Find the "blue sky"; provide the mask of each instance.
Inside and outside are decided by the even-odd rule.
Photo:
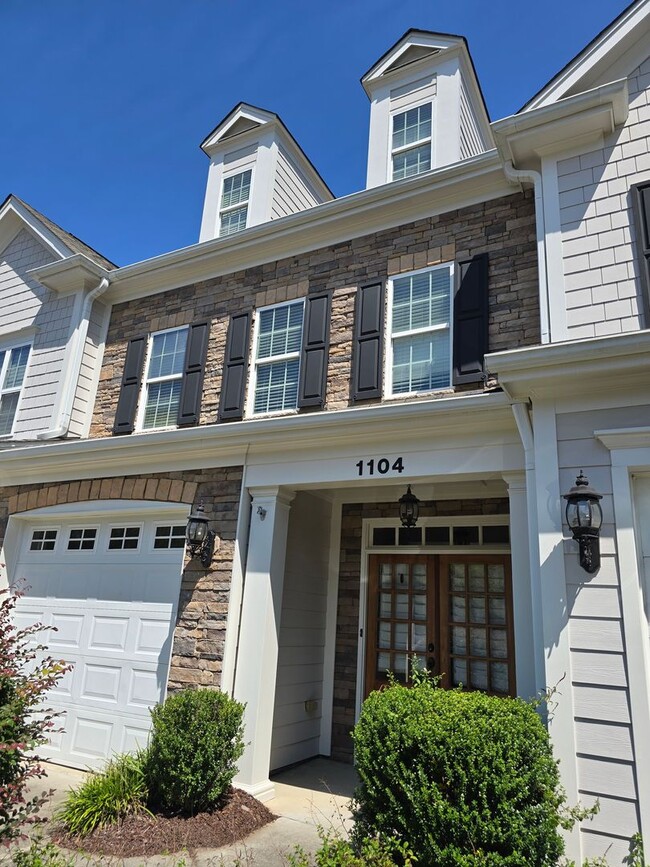
[[[207,134],[239,100],[278,112],[337,197],[364,187],[369,104],[358,78],[410,27],[462,34],[467,38],[492,119],[513,113],[625,7],[625,0],[492,0],[451,0],[323,0],[319,3],[289,0],[0,0],[0,27],[3,49],[3,129],[0,138],[0,201],[11,191],[121,265],[197,242],[209,159],[197,147]]]

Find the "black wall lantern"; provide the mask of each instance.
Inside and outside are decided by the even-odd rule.
[[[198,506],[190,515],[188,519],[186,531],[186,540],[188,549],[191,557],[195,557],[198,554],[203,567],[207,569],[211,563],[213,554],[215,537],[214,532],[209,529],[208,519],[206,518],[203,503],[202,501]]]
[[[576,484],[563,497],[567,501],[566,510],[566,520],[573,534],[573,538],[579,543],[580,557],[580,565],[587,573],[594,574],[600,567],[600,554],[599,535],[602,522],[602,511],[599,501],[603,497],[591,486],[582,471],[576,480]]]
[[[419,499],[413,494],[409,485],[406,492],[399,500],[399,514],[401,522],[404,527],[415,527],[419,516]]]

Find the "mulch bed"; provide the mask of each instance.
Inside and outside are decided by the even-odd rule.
[[[221,808],[210,813],[201,813],[190,818],[140,815],[128,817],[119,824],[97,830],[85,836],[71,836],[60,830],[52,835],[54,840],[63,847],[95,855],[109,855],[123,858],[154,855],[201,848],[218,848],[240,840],[277,818],[260,802],[240,789],[231,788]]]

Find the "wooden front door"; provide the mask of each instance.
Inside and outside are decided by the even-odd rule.
[[[441,677],[442,686],[449,687],[462,683],[466,687],[503,695],[515,695],[515,679],[511,591],[510,558],[504,555],[473,554],[417,555],[370,555],[366,656],[365,695],[387,683],[389,671],[399,682],[409,683],[413,662]]]

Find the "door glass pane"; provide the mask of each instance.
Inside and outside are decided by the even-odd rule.
[[[505,630],[497,629],[491,629],[490,642],[491,656],[498,658],[507,658],[507,639]]]
[[[490,623],[495,624],[505,624],[506,620],[506,616],[505,599],[502,597],[491,597],[489,600],[489,609]]]
[[[401,619],[407,619],[409,614],[409,595],[405,593],[398,593],[395,597],[395,610],[394,617]]]
[[[397,650],[407,650],[408,632],[408,624],[404,623],[402,624],[394,624],[394,648]]]
[[[506,663],[491,663],[491,687],[494,692],[503,693],[508,693],[508,668]]]
[[[452,653],[465,655],[467,651],[466,628],[465,627],[452,627]]]
[[[502,564],[490,564],[488,567],[488,575],[489,591],[492,593],[505,593],[505,581],[504,568]]]
[[[470,628],[470,653],[474,656],[487,656],[487,638],[485,629],[477,628]]]
[[[390,588],[392,583],[392,565],[389,563],[382,563],[380,566],[380,586],[383,588]]]
[[[412,616],[414,620],[422,621],[426,620],[426,595],[414,595],[412,598]]]
[[[424,625],[412,624],[411,628],[412,640],[411,650],[416,651],[425,651],[427,646],[426,637],[426,626]]]
[[[405,679],[406,673],[408,669],[408,654],[404,653],[397,653],[399,654],[394,654],[393,671],[399,679]]]
[[[378,645],[382,648],[390,648],[391,644],[391,625],[392,624],[380,621],[378,631]]]
[[[452,664],[452,680],[454,685],[463,684],[467,684],[467,662],[463,659],[453,659]]]
[[[415,563],[412,571],[413,587],[414,590],[426,590],[426,565],[421,563]]]
[[[377,657],[377,673],[383,676],[391,668],[390,663],[390,653],[379,653]]]
[[[398,589],[408,589],[409,585],[409,568],[407,564],[397,564],[395,568],[395,584]]]
[[[475,661],[471,663],[471,686],[476,689],[486,690],[488,687],[488,681],[487,662],[482,662]]]
[[[470,564],[469,571],[469,584],[470,592],[483,593],[485,592],[484,568],[483,564]]]
[[[452,621],[461,623],[466,621],[466,611],[465,598],[458,596],[451,596],[451,607]]]
[[[391,593],[381,593],[380,598],[379,615],[383,618],[390,618],[392,615]]]
[[[464,564],[456,563],[452,563],[450,566],[450,590],[464,592],[465,590],[465,568]]]
[[[486,620],[486,613],[485,598],[481,597],[470,597],[470,621],[473,623],[484,623]]]

